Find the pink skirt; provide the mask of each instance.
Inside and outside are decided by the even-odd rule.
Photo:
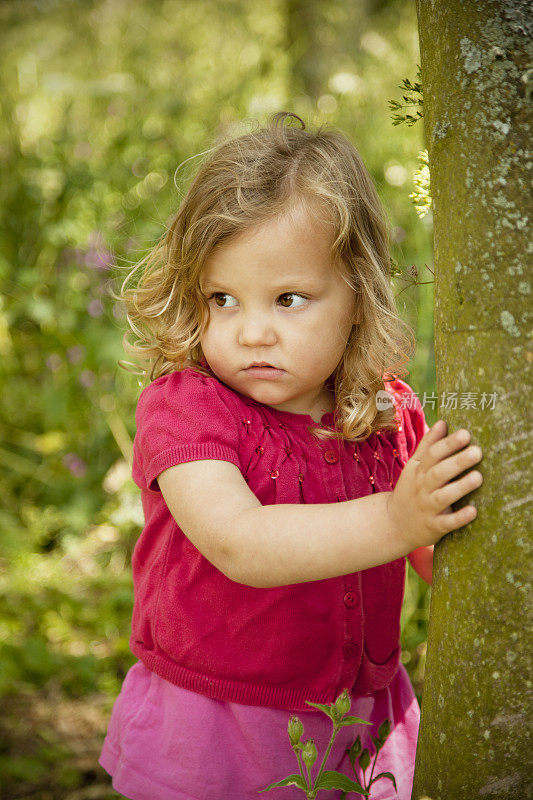
[[[289,743],[287,728],[291,713],[287,711],[218,701],[174,685],[151,672],[139,661],[130,668],[113,708],[99,763],[111,776],[114,789],[131,800],[256,800],[261,797],[277,800],[296,800],[305,796],[297,787],[276,788],[260,796],[259,791],[271,784],[299,771],[296,757]],[[390,686],[369,696],[353,698],[350,714],[371,722],[372,726],[359,725],[340,728],[324,769],[340,771],[356,781],[346,752],[358,734],[374,753],[369,734],[377,736],[378,727],[387,716],[393,729],[378,757],[374,775],[389,771],[396,777],[397,793],[390,780],[383,778],[372,785],[371,800],[410,800],[420,713],[418,703],[405,669],[401,664]],[[311,773],[316,777],[332,732],[332,723],[323,712],[314,709],[297,714],[304,726],[302,741],[313,738],[319,754]],[[342,794],[340,790],[324,792],[332,800],[339,800]]]

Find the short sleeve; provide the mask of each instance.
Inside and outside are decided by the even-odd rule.
[[[396,403],[400,413],[403,424],[408,457],[410,458],[416,449],[420,441],[423,437],[430,427],[427,423],[422,406],[418,397],[410,385],[396,377],[390,384],[396,398]]]
[[[229,461],[240,468],[239,450],[240,434],[237,415],[222,385],[214,378],[204,376],[190,368],[157,378],[141,392],[136,409],[136,432],[134,444],[132,476],[138,487],[158,490],[157,477],[163,470],[181,463],[197,460],[212,459]]]

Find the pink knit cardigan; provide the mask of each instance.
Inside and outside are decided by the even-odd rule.
[[[360,444],[336,440],[322,441],[308,431],[312,417],[271,408],[242,395],[220,382],[215,375],[205,376],[191,368],[157,378],[141,392],[136,413],[137,430],[134,443],[133,478],[140,489],[146,523],[133,552],[134,606],[130,644],[133,653],[151,670],[172,683],[215,699],[294,711],[308,710],[307,701],[330,704],[345,687],[357,694],[369,694],[390,684],[399,664],[400,615],[405,581],[405,559],[334,578],[272,588],[256,588],[233,582],[209,562],[187,538],[172,517],[158,487],[157,476],[172,465],[199,459],[223,459],[236,465],[261,504],[326,503],[342,501],[393,489],[404,465],[428,428],[420,402],[409,385],[399,379],[384,384],[396,406],[397,431],[379,431]],[[325,414],[321,421],[323,428],[333,425],[333,414]],[[324,532],[333,539],[335,530]]]

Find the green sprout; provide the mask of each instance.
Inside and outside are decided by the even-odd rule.
[[[389,100],[389,109],[396,112],[407,106],[419,106],[414,114],[404,114],[396,113],[392,115],[392,119],[393,125],[398,125],[404,122],[409,126],[414,124],[423,117],[423,92],[420,66],[417,64],[417,80],[413,83],[407,78],[403,79],[402,84],[398,87],[412,93],[402,95],[404,103],[394,100]]]
[[[291,716],[288,725],[288,732],[290,743],[298,761],[299,773],[293,774],[262,789],[260,793],[279,787],[296,786],[305,793],[307,800],[314,800],[320,790],[342,789],[344,798],[347,792],[354,792],[365,797],[369,797],[371,785],[381,778],[388,778],[397,789],[393,773],[384,772],[374,777],[374,771],[378,754],[382,748],[390,732],[390,722],[388,718],[379,726],[377,737],[371,737],[375,750],[374,760],[368,780],[366,780],[366,773],[371,761],[369,749],[363,750],[359,735],[347,752],[357,782],[342,773],[331,770],[325,770],[325,765],[338,732],[343,727],[356,724],[371,725],[372,723],[348,714],[351,707],[351,700],[348,690],[344,689],[335,702],[329,705],[306,702],[326,714],[332,721],[333,731],[317,775],[313,781],[311,770],[317,759],[317,751],[313,738],[301,743],[304,727],[298,716]],[[361,777],[357,775],[357,770],[361,770]]]

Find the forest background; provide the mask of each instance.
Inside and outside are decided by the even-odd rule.
[[[111,298],[125,267],[138,261],[159,238],[206,150],[218,136],[244,132],[276,110],[295,111],[310,125],[326,122],[344,131],[359,150],[374,179],[393,228],[394,290],[401,315],[414,328],[418,345],[406,379],[422,400],[429,425],[445,413],[434,397],[432,215],[424,195],[423,126],[415,123],[420,95],[405,88],[416,83],[420,63],[415,3],[405,0],[265,0],[251,3],[244,0],[98,0],[31,0],[0,4],[0,93],[2,102],[0,208],[0,380],[0,465],[3,484],[0,523],[0,798],[78,799],[115,797],[108,777],[96,763],[111,709],[125,674],[135,660],[128,647],[132,606],[131,553],[143,523],[139,492],[129,471],[139,379],[118,367],[126,324],[123,308]],[[430,591],[409,567],[402,621],[402,656],[420,701],[422,693]],[[396,115],[413,117],[394,125]]]

